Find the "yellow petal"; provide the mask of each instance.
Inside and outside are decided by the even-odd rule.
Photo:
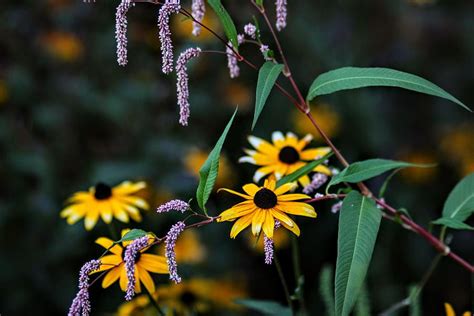
[[[301,185],[302,186],[304,187],[310,184],[311,182],[311,181],[308,175],[305,175],[301,177],[298,180],[298,181]]]
[[[122,206],[129,214],[132,219],[137,222],[141,222],[142,218],[139,209],[131,205],[126,204]]]
[[[99,212],[98,209],[93,208],[88,211],[84,222],[85,228],[86,230],[90,230],[94,227],[97,222],[99,216]]]
[[[306,134],[305,137],[298,142],[297,147],[300,151],[301,150],[304,148],[312,141],[313,137],[311,134]]]
[[[284,222],[287,226],[292,227],[293,227],[295,223],[294,222],[291,218],[282,212],[279,211],[275,209],[271,209],[271,214],[283,224]]]
[[[266,211],[265,210],[266,214],[265,220],[263,226],[263,230],[266,236],[271,239],[273,238],[274,227],[275,225],[274,218],[270,211]]]
[[[252,220],[252,232],[254,236],[259,235],[263,224],[265,220],[266,215],[266,211],[265,211],[261,209],[257,209],[256,212],[254,212]]]
[[[448,303],[444,303],[445,310],[446,312],[446,316],[455,316],[455,313],[453,307]]]
[[[221,213],[218,220],[219,222],[232,220],[236,218],[244,216],[253,212],[257,209],[256,208],[253,204],[253,201],[249,201],[251,202],[247,205],[239,206],[235,206]]]
[[[326,175],[331,176],[332,174],[331,170],[326,166],[321,164],[322,165],[319,165],[313,169],[313,171],[325,174]]]
[[[103,288],[107,288],[108,287],[119,279],[121,270],[120,267],[116,267],[118,268],[111,269],[105,276],[102,281],[102,286]]]
[[[149,293],[154,293],[155,291],[155,285],[153,280],[148,272],[144,269],[138,265],[136,265],[136,268],[138,272],[140,280],[144,285],[146,289],[147,289]]]
[[[267,166],[259,168],[255,173],[253,179],[254,182],[257,183],[264,177],[269,174],[274,172],[275,170],[275,166],[271,165],[273,166]]]
[[[169,273],[168,268],[165,257],[151,254],[148,254],[142,253],[138,262],[137,261],[137,265],[139,265],[145,269],[151,272],[161,274],[167,274]]]
[[[218,191],[218,192],[223,191],[225,191],[238,196],[242,197],[246,199],[252,199],[252,197],[248,195],[243,194],[230,189],[222,188],[221,187]]]
[[[83,191],[76,193],[66,201],[69,203],[81,203],[90,201],[92,199],[92,195],[89,192]]]
[[[84,214],[86,210],[82,204],[73,204],[75,205],[71,205],[63,209],[60,214],[60,217],[63,218],[70,216],[74,214],[85,216],[82,214]]]
[[[118,199],[129,204],[133,205],[142,209],[148,210],[149,208],[149,206],[147,202],[143,199],[138,197],[130,196],[119,196]]]
[[[317,215],[313,207],[310,205],[306,203],[298,202],[279,202],[275,208],[283,212],[290,214],[311,217],[315,218]]]
[[[275,146],[276,147],[280,149],[284,147],[285,143],[285,138],[282,132],[278,131],[274,131],[272,134],[272,141]]]
[[[143,181],[139,182],[133,183],[129,181],[125,181],[123,182],[112,189],[113,193],[113,195],[127,195],[132,194],[145,188],[146,188],[146,182]]]
[[[234,224],[231,230],[230,235],[231,238],[235,238],[242,230],[246,228],[250,225],[252,221],[253,213],[250,214],[245,216],[244,216],[237,220]]]
[[[101,237],[97,239],[96,239],[95,243],[96,243],[107,249],[109,248],[110,248],[109,251],[112,253],[117,255],[120,256],[122,255],[122,247],[118,246],[120,245],[115,245],[111,248],[110,247],[113,245],[113,241],[110,239],[105,237]]]
[[[253,197],[260,189],[256,184],[252,183],[248,184],[247,184],[242,187],[243,189],[248,195]]]
[[[105,201],[96,203],[96,207],[99,209],[101,217],[104,222],[108,224],[112,221],[113,216],[112,211],[112,206],[109,200]]]
[[[287,132],[286,137],[286,145],[288,145],[294,147],[297,149],[298,142],[298,138],[297,137],[295,134],[291,132]]]
[[[276,183],[275,179],[271,178],[267,178],[269,179],[266,179],[264,183],[264,187],[272,191],[275,191]]]
[[[129,218],[128,213],[124,210],[123,205],[123,204],[115,200],[111,200],[110,202],[113,208],[114,217],[120,221],[126,223],[130,222],[129,221]]]
[[[468,311],[464,312],[462,316],[472,316],[472,313]]]
[[[278,197],[278,201],[290,201],[306,199],[311,199],[311,197],[307,195],[303,194],[286,194],[282,195],[279,195]]]
[[[283,222],[282,223],[282,224],[284,227],[292,232],[297,236],[301,235],[300,234],[300,230],[296,223],[293,222],[293,226],[290,226]]]
[[[288,170],[289,166],[285,164],[281,163],[279,163],[275,168],[274,174],[277,180],[281,179],[284,175],[288,174]]]
[[[332,150],[328,147],[319,147],[321,148],[317,148],[305,150],[301,152],[300,157],[303,160],[313,160],[318,159],[324,156],[330,152]]]
[[[109,255],[103,256],[100,260],[101,264],[99,269],[96,271],[98,272],[102,271],[107,270],[118,267],[122,262],[122,257],[118,255],[112,254],[114,255]]]
[[[125,292],[127,288],[128,280],[125,267],[123,264],[120,268],[120,278],[119,282],[121,290]]]
[[[296,187],[295,183],[290,182],[280,186],[273,192],[278,196],[280,196],[285,193],[291,190]]]
[[[248,139],[249,142],[254,148],[263,153],[271,155],[278,155],[278,150],[274,146],[262,139],[254,136],[249,136]]]

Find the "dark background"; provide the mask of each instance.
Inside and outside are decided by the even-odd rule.
[[[82,222],[70,227],[58,216],[67,197],[100,181],[116,184],[124,180],[146,180],[150,185],[148,196],[153,209],[158,205],[162,196],[191,198],[198,180],[184,163],[192,148],[210,151],[237,103],[241,108],[224,150],[230,166],[227,184],[240,185],[250,181],[254,166],[237,164],[250,130],[257,73],[243,65],[241,78],[232,80],[228,78],[225,57],[206,55],[191,66],[191,116],[189,128],[179,127],[175,95],[175,75],[162,76],[156,22],[158,9],[150,5],[137,5],[129,14],[129,65],[122,69],[115,61],[114,21],[116,1],[101,1],[91,4],[68,0],[2,1],[0,5],[0,250],[0,311],[3,315],[64,314],[75,293],[78,271],[83,262],[100,255],[101,249],[92,243],[99,236],[109,235],[102,221],[90,232],[84,231]],[[318,73],[344,66],[385,66],[417,74],[439,85],[473,108],[474,104],[474,1],[399,0],[395,1],[348,1],[290,1],[288,27],[280,36],[297,81],[305,92]],[[445,100],[401,90],[377,88],[345,92],[323,98],[313,106],[316,117],[350,161],[377,157],[422,162],[437,162],[436,169],[404,171],[393,180],[386,199],[395,206],[407,208],[418,223],[425,226],[440,215],[446,195],[461,178],[474,170],[474,122],[472,114]],[[405,297],[409,285],[418,282],[436,254],[423,239],[384,220],[367,279],[374,313],[379,312]],[[253,252],[242,237],[232,241],[228,237],[230,223],[224,223],[199,230],[209,253],[206,263],[185,270],[185,277],[237,275],[246,283],[249,297],[283,300],[275,268],[264,266],[262,255]],[[323,264],[335,264],[337,221],[328,204],[315,205],[319,215],[316,221],[299,219],[307,298],[314,314],[324,313],[317,291],[318,275]],[[424,315],[443,315],[443,302],[450,302],[459,313],[469,309],[472,290],[468,273],[448,259],[444,259],[428,282],[422,296]],[[254,134],[269,139],[272,130],[312,132],[311,128],[281,94],[273,92]],[[222,44],[208,36],[195,40],[189,34],[189,23],[176,16],[173,25],[176,52],[195,44],[205,49],[222,49]],[[93,289],[93,314],[115,311],[122,295],[116,286],[106,290]],[[247,1],[226,1],[239,29],[257,14]],[[451,247],[469,261],[474,261],[471,232],[454,232]],[[135,225],[163,234],[178,217],[157,215],[149,211],[143,223]],[[233,202],[222,195],[215,195],[210,204],[211,213],[215,215]],[[289,248],[281,251],[286,272],[293,284]],[[242,52],[258,65],[261,61],[254,47],[242,47]],[[368,183],[376,191],[382,181]],[[273,16],[273,2],[268,0],[268,10]]]

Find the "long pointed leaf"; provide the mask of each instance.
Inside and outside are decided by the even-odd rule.
[[[335,283],[335,292],[336,316],[347,316],[351,311],[358,297],[369,266],[376,240],[381,220],[381,212],[377,208],[374,202],[356,191],[351,191],[344,200],[339,218],[338,241],[338,246]]]
[[[279,180],[277,182],[277,187],[278,187],[289,182],[292,182],[297,180],[303,176],[311,172],[315,168],[319,165],[325,162],[333,153],[331,152],[316,160],[312,161],[308,163],[304,166],[298,169],[292,173],[283,177]]]
[[[463,221],[467,218],[474,213],[474,172],[461,180],[450,193],[445,203],[443,210],[443,218],[449,218],[458,220]]]
[[[235,25],[231,17],[225,8],[222,4],[220,0],[208,0],[209,5],[210,5],[220,20],[223,26],[225,34],[232,44],[233,48],[238,52],[238,46],[237,33]]]
[[[469,108],[459,100],[438,86],[427,80],[415,75],[388,68],[370,68],[344,67],[324,73],[317,77],[312,84],[306,99],[310,101],[316,97],[321,95],[330,94],[339,91],[374,86],[396,87],[406,89],[417,92],[435,96],[449,100],[472,112]]]

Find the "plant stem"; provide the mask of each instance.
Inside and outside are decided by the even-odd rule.
[[[286,280],[283,273],[280,263],[276,254],[275,252],[274,255],[274,262],[283,288],[284,292],[288,305],[291,310],[293,316],[295,315],[294,307],[292,301]]]
[[[418,296],[421,292],[425,285],[432,275],[437,266],[441,260],[443,256],[442,254],[438,254],[433,260],[428,269],[425,273],[422,279],[418,285],[417,286],[414,293],[410,297],[410,301],[414,301]]]
[[[300,259],[301,255],[297,237],[292,235],[291,237],[292,249],[292,253],[293,265],[296,283],[300,293],[295,293],[298,298],[300,305],[300,309],[303,314],[306,314],[306,306],[304,296],[304,277],[301,270],[301,266]]]
[[[157,302],[154,298],[152,294],[150,293],[146,287],[145,286],[146,293],[149,298],[150,301],[157,311],[160,316],[165,316],[165,314],[160,307]]]

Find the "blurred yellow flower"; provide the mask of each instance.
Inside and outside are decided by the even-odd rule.
[[[261,167],[255,172],[253,180],[256,184],[263,178],[269,175],[274,175],[278,181],[284,176],[292,173],[306,165],[310,161],[323,157],[330,152],[330,147],[307,148],[312,139],[312,135],[308,134],[300,140],[296,135],[290,132],[285,135],[279,131],[272,132],[272,144],[260,138],[253,136],[248,136],[248,141],[256,150],[245,149],[246,156],[240,157],[239,162],[247,162]],[[331,175],[330,169],[326,166],[322,164],[315,167],[313,171]],[[297,180],[303,186],[310,184],[310,179],[308,175],[304,175]]]
[[[456,316],[456,314],[452,306],[448,303],[444,303],[445,310],[446,314],[446,316]],[[468,311],[467,311],[463,313],[462,316],[472,316],[472,313]]]
[[[295,183],[288,183],[276,188],[276,181],[266,179],[262,187],[260,187],[253,183],[247,184],[242,187],[244,194],[228,189],[219,189],[244,198],[245,200],[224,211],[219,215],[218,222],[229,221],[235,221],[230,233],[230,237],[234,238],[243,230],[250,226],[254,236],[259,236],[262,230],[266,237],[272,239],[275,225],[275,219],[279,221],[284,227],[298,236],[300,235],[300,229],[294,221],[288,214],[297,215],[315,218],[317,215],[313,207],[306,203],[296,201],[311,198],[304,194],[288,194],[287,192],[294,188]]]
[[[444,154],[460,172],[462,176],[466,175],[474,171],[474,124],[463,124],[451,128],[442,136],[441,145],[441,149]]]
[[[197,36],[192,35],[192,20],[179,15],[174,15],[171,22],[172,34],[195,42],[204,42],[215,41],[218,39],[207,30],[202,27],[201,34]],[[219,34],[221,30],[220,22],[216,16],[211,10],[207,10],[202,23],[207,26],[214,31]]]
[[[4,103],[8,98],[8,90],[6,85],[4,81],[0,80],[0,104]]]
[[[340,118],[337,112],[331,109],[330,105],[322,103],[324,104],[317,104],[311,105],[311,113],[323,131],[327,134],[329,138],[336,136],[339,131],[340,122]],[[296,110],[292,112],[292,120],[296,131],[300,134],[314,134],[314,138],[317,140],[322,140],[321,136],[317,132],[307,117],[300,112]]]
[[[89,188],[89,191],[84,191],[78,192],[68,199],[66,203],[70,204],[61,211],[60,216],[67,219],[67,223],[71,225],[85,217],[84,223],[86,230],[91,230],[96,224],[100,216],[105,223],[109,224],[114,217],[121,222],[128,223],[130,217],[135,221],[140,222],[142,218],[139,209],[149,210],[149,205],[145,200],[135,195],[147,186],[145,182],[138,182],[134,183],[126,181],[113,188],[104,183],[99,183],[94,187]]]
[[[275,249],[281,249],[286,248],[289,244],[290,240],[290,236],[288,231],[284,229],[274,229],[273,241]],[[253,249],[259,253],[264,253],[264,238],[260,238],[256,241],[255,237],[249,232],[246,236],[248,246]]]
[[[420,184],[430,182],[437,174],[437,167],[431,168],[416,168],[402,169],[400,172],[400,176],[406,181],[410,183]],[[423,164],[436,164],[436,157],[434,154],[427,151],[417,150],[412,151],[405,151],[398,155],[399,160],[408,162],[412,163]]]
[[[119,307],[116,314],[118,316],[139,316],[156,315],[156,310],[148,303],[150,303],[149,299],[147,295],[138,295],[133,300],[126,302],[122,303]]]
[[[100,260],[101,264],[100,269],[94,272],[108,271],[105,275],[102,282],[102,287],[106,288],[119,280],[120,287],[122,291],[126,291],[128,281],[123,256],[124,248],[129,245],[132,241],[127,241],[120,244],[113,245],[114,242],[110,239],[105,237],[100,237],[94,242],[109,250],[112,254],[103,256]],[[151,254],[146,254],[147,248],[140,250],[140,254],[136,256],[135,267],[135,278],[136,282],[135,287],[135,293],[141,293],[141,282],[147,290],[152,294],[155,290],[155,284],[149,272],[160,274],[168,274],[168,267],[165,257]],[[121,234],[122,238],[130,229],[123,229]]]
[[[178,263],[182,263],[195,264],[203,262],[205,260],[207,253],[206,247],[201,242],[199,238],[198,232],[194,230],[186,230],[180,234],[179,238],[176,243],[175,248],[176,258]],[[164,249],[162,249],[162,254],[164,254]]]
[[[55,31],[57,32],[51,32],[40,37],[40,43],[45,50],[53,56],[60,60],[67,62],[71,62],[76,60],[82,55],[83,51],[83,43],[79,40],[75,34],[63,32]]]
[[[199,179],[199,171],[202,166],[206,160],[209,153],[196,148],[189,150],[184,159],[184,164],[186,169],[190,173],[198,179]],[[225,155],[221,154],[219,165],[219,170],[216,182],[216,187],[225,186],[231,186],[234,182],[232,169],[229,161]]]
[[[237,104],[239,107],[239,109],[245,109],[249,108],[253,99],[253,93],[247,86],[243,84],[238,82],[232,81],[226,85],[223,89],[223,96],[229,106],[235,107]]]
[[[431,5],[437,2],[435,1],[437,0],[406,0],[411,4],[417,6],[422,6]]]

